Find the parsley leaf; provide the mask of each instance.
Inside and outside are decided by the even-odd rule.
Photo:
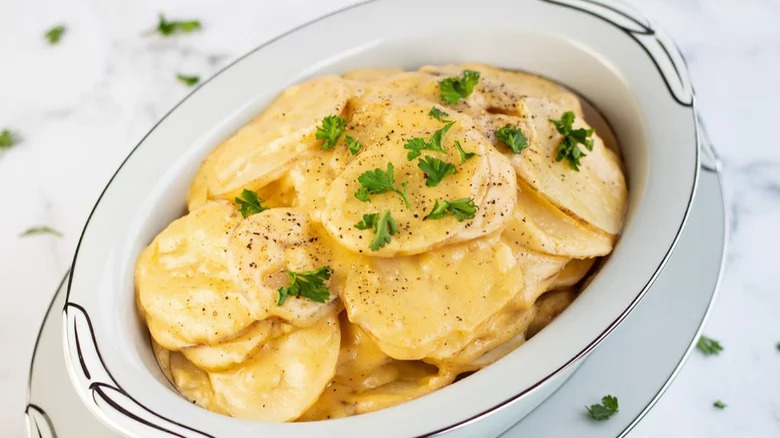
[[[428,115],[429,115],[437,120],[441,122],[447,123],[451,123],[451,121],[443,119],[443,117],[447,117],[449,114],[445,112],[440,110],[434,106],[433,106],[429,112]]]
[[[325,140],[322,146],[322,150],[328,150],[334,146],[343,132],[347,122],[339,116],[331,115],[323,118],[321,126],[317,126],[315,137],[317,139],[323,139]]]
[[[182,21],[178,20],[168,21],[162,13],[159,13],[158,27],[154,30],[163,36],[170,36],[179,33],[191,33],[202,28],[201,24],[199,20],[194,20]]]
[[[411,151],[407,153],[407,159],[410,160],[420,156],[422,150],[429,150],[439,152],[445,152],[442,145],[442,141],[449,129],[453,126],[454,122],[448,122],[444,127],[434,132],[429,142],[427,142],[422,138],[413,138],[407,141],[403,148]]]
[[[580,159],[587,155],[577,146],[582,143],[588,150],[592,150],[594,143],[592,137],[593,133],[593,129],[571,129],[575,116],[573,112],[567,111],[562,116],[560,120],[548,119],[556,128],[556,129],[563,137],[557,148],[555,160],[559,162],[566,159],[572,169],[579,172]]]
[[[776,347],[779,352],[780,350],[780,343],[777,343]]]
[[[724,409],[727,405],[723,402],[721,400],[717,400],[717,401],[713,403],[713,406],[719,409]]]
[[[313,271],[306,271],[296,272],[287,270],[286,273],[290,280],[290,285],[278,288],[278,296],[277,305],[280,306],[284,304],[288,296],[298,296],[322,303],[326,302],[330,296],[330,292],[325,284],[326,280],[330,279],[333,271],[329,266],[325,266]]]
[[[724,349],[719,342],[711,338],[702,335],[699,339],[696,346],[703,354],[708,355],[717,355]]]
[[[510,148],[514,154],[520,154],[528,145],[528,139],[519,128],[508,124],[503,127],[495,131],[496,138]]]
[[[461,222],[467,219],[474,219],[477,208],[472,198],[463,198],[452,201],[442,201],[441,203],[437,200],[434,205],[432,211],[423,220],[434,219],[440,219],[446,216],[451,215]]]
[[[480,75],[478,72],[470,70],[465,70],[462,75],[462,77],[452,77],[439,81],[440,89],[440,98],[444,101],[451,104],[456,104],[461,98],[465,99],[472,93],[474,88],[478,82]]]
[[[176,78],[180,81],[186,85],[191,87],[192,86],[197,85],[200,81],[200,77],[198,76],[193,75],[193,76],[181,74],[177,74]]]
[[[257,193],[248,189],[244,189],[239,197],[235,197],[235,203],[240,207],[239,210],[243,217],[247,217],[261,212],[269,208],[261,204],[265,201],[261,198],[259,198]]]
[[[391,241],[391,236],[397,233],[399,229],[389,210],[384,210],[381,214],[377,213],[368,214],[364,214],[362,220],[354,225],[358,230],[374,229],[375,237],[369,246],[372,251],[376,251],[382,248]]]
[[[359,141],[348,135],[347,135],[345,139],[348,150],[354,155],[355,155],[359,152],[362,147],[362,146],[359,142]]]
[[[62,235],[60,232],[46,225],[41,225],[43,226],[38,226],[29,228],[19,235],[22,237],[26,237],[35,235],[46,234],[51,234],[57,237],[61,237]]]
[[[458,151],[460,158],[460,163],[463,164],[469,159],[479,154],[472,152],[465,152],[459,142],[459,141],[455,140],[455,145]]]
[[[0,134],[0,150],[9,149],[13,146],[21,141],[19,137],[14,133],[7,129],[4,129]]]
[[[426,186],[431,187],[437,186],[446,176],[455,174],[457,171],[455,165],[429,156],[427,156],[418,161],[418,166],[425,174],[427,178],[426,182]]]
[[[50,45],[55,45],[59,43],[62,37],[66,30],[66,27],[63,25],[58,25],[53,27],[46,32],[44,36],[48,41]]]
[[[586,408],[592,419],[600,421],[606,420],[619,411],[617,398],[611,395],[606,395],[601,400],[603,404],[594,404]]]
[[[366,171],[358,177],[361,187],[355,192],[354,196],[358,199],[364,202],[369,201],[369,195],[378,194],[382,194],[391,191],[396,193],[402,197],[407,208],[411,209],[410,203],[408,199],[407,186],[405,182],[402,185],[403,190],[399,189],[395,184],[394,175],[394,167],[392,163],[388,163],[386,172],[379,168],[377,168],[372,171]]]

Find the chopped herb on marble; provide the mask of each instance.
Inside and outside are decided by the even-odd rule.
[[[41,225],[43,226],[38,226],[29,228],[19,235],[22,237],[27,237],[35,235],[48,234],[53,235],[57,237],[61,237],[62,235],[60,232],[46,225]]]
[[[611,395],[606,395],[601,400],[603,404],[594,404],[589,407],[586,406],[587,411],[592,419],[600,421],[606,420],[619,411],[618,402],[617,398]]]
[[[711,338],[702,335],[699,339],[696,346],[703,354],[708,355],[717,355],[724,349],[719,342]]]
[[[15,133],[7,129],[3,129],[0,133],[0,150],[9,149],[20,142],[22,140]]]
[[[183,34],[190,33],[203,29],[200,20],[176,20],[168,21],[162,13],[160,13],[157,26],[152,33],[156,32],[163,36],[171,36],[177,34]]]
[[[176,78],[181,82],[188,86],[193,86],[197,85],[200,81],[200,77],[192,75],[177,74]]]
[[[724,409],[727,405],[723,402],[719,400],[717,400],[717,401],[713,403],[713,406],[719,409]]]
[[[44,36],[48,41],[50,45],[55,45],[59,43],[62,37],[66,31],[66,27],[63,25],[57,25],[48,30],[44,35]]]

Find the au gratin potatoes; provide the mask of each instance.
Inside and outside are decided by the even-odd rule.
[[[140,254],[136,268],[137,307],[151,334],[156,357],[164,373],[183,396],[209,410],[244,419],[276,422],[321,420],[369,412],[422,396],[493,363],[537,333],[571,303],[599,257],[609,254],[621,229],[628,193],[619,158],[585,122],[579,100],[561,86],[537,76],[480,65],[443,65],[407,72],[396,69],[355,70],[342,76],[321,76],[287,89],[255,119],[217,146],[205,159],[188,192],[188,213],[170,224]]]

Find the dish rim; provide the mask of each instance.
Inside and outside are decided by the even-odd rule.
[[[696,193],[701,168],[702,144],[698,120],[693,120],[693,126],[695,137],[695,162],[692,182],[683,217],[668,249],[651,276],[644,284],[628,306],[597,336],[584,348],[546,376],[509,398],[484,411],[446,427],[429,432],[419,436],[436,436],[456,430],[478,421],[513,402],[546,383],[583,358],[617,327],[642,299],[660,274],[677,245],[688,220],[692,203]],[[126,163],[146,140],[165,120],[204,86],[256,52],[291,34],[335,15],[373,3],[386,3],[388,0],[363,0],[328,13],[293,28],[266,41],[231,62],[196,87],[161,117],[139,141],[123,160],[104,187],[90,212],[80,235],[69,272],[65,299],[63,339],[69,375],[73,381],[70,341],[68,337],[68,311],[72,309],[82,310],[91,329],[92,324],[85,309],[76,303],[70,302],[70,295],[76,264],[83,240],[93,215],[103,199],[104,195]],[[695,94],[690,88],[690,102],[683,102],[670,85],[661,67],[653,55],[635,36],[635,31],[622,26],[609,18],[589,9],[588,6],[603,7],[630,20],[644,29],[636,34],[663,36],[666,44],[672,44],[672,49],[682,60],[685,70],[681,72],[672,59],[672,64],[679,79],[690,84],[684,58],[672,41],[640,14],[628,6],[618,2],[609,0],[536,0],[541,2],[553,4],[586,13],[620,28],[640,45],[652,60],[665,82],[666,87],[674,99],[681,105],[690,107],[692,112],[696,114]],[[111,427],[125,433],[101,414],[94,406],[86,404],[91,413]],[[615,6],[617,4],[631,10],[631,15]],[[671,59],[670,49],[661,43],[660,45]],[[209,435],[190,428],[185,425],[179,425],[196,433]],[[140,406],[144,406],[127,394],[124,394]],[[97,345],[93,331],[92,336],[96,349]],[[105,369],[111,379],[116,383],[109,371]],[[77,387],[78,395],[83,396]]]

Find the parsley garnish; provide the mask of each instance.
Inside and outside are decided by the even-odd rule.
[[[343,132],[347,122],[339,116],[331,115],[323,118],[321,126],[317,126],[315,137],[317,139],[323,139],[325,140],[322,146],[322,150],[328,150],[334,146]]]
[[[696,346],[700,351],[706,355],[717,355],[724,349],[719,342],[715,340],[702,335],[699,339]]]
[[[359,141],[348,135],[347,135],[345,139],[348,150],[354,155],[358,153],[362,147],[362,146],[359,142]]]
[[[364,214],[362,220],[354,225],[358,230],[374,229],[375,237],[369,246],[372,251],[376,251],[382,248],[391,241],[391,236],[397,233],[399,229],[389,210],[384,210],[381,215],[377,213],[368,214]]]
[[[560,120],[548,119],[556,128],[556,129],[563,137],[557,148],[555,160],[559,162],[566,159],[573,170],[579,171],[580,159],[587,155],[578,147],[578,143],[584,145],[591,152],[594,144],[592,137],[593,129],[571,129],[575,116],[573,112],[567,111],[562,116]]]
[[[327,301],[330,296],[329,290],[324,284],[326,280],[330,279],[333,271],[329,266],[325,266],[313,271],[308,271],[296,272],[287,270],[286,273],[290,280],[290,285],[278,288],[278,297],[277,306],[283,305],[288,296],[299,296],[310,299],[317,302],[323,303]]]
[[[41,226],[31,227],[20,234],[20,237],[26,237],[34,235],[47,234],[51,234],[61,238],[62,234],[60,232],[48,226],[45,225]]]
[[[183,83],[188,86],[193,86],[199,83],[200,81],[200,77],[198,76],[192,76],[181,74],[177,74],[177,79]]]
[[[365,202],[369,201],[369,195],[378,194],[382,194],[391,191],[396,193],[402,197],[407,208],[411,209],[410,203],[408,199],[407,186],[405,182],[402,185],[402,190],[395,186],[394,175],[394,167],[392,163],[388,163],[386,172],[379,168],[377,168],[372,171],[366,171],[358,177],[361,187],[355,192],[354,196],[359,200]]]
[[[717,400],[717,401],[713,403],[713,406],[719,409],[724,409],[727,405],[723,402],[721,400]]]
[[[58,25],[53,27],[47,31],[43,36],[48,40],[49,44],[54,45],[59,43],[62,37],[66,30],[66,27],[63,25]]]
[[[202,28],[201,24],[199,20],[194,20],[182,21],[178,20],[168,21],[162,13],[160,13],[157,27],[155,31],[164,36],[170,36],[179,33],[191,33]]]
[[[520,154],[528,145],[528,140],[519,128],[507,124],[503,127],[495,131],[496,138],[510,148],[514,154]]]
[[[429,115],[437,120],[441,122],[447,123],[451,123],[451,121],[443,119],[443,117],[447,117],[449,114],[445,112],[440,110],[434,106],[433,106],[429,112],[428,115]]]
[[[432,211],[423,220],[434,219],[440,219],[446,216],[451,215],[461,222],[467,219],[474,219],[477,208],[472,198],[463,198],[452,201],[442,201],[441,203],[437,200],[434,205]]]
[[[445,152],[442,145],[443,138],[451,127],[453,126],[454,122],[448,122],[444,127],[434,132],[429,142],[427,142],[422,138],[413,138],[407,141],[403,148],[411,151],[407,153],[407,159],[411,160],[421,155],[421,150],[429,150],[439,152]]]
[[[464,163],[469,159],[477,155],[479,155],[473,152],[468,152],[468,153],[463,150],[459,142],[460,141],[455,140],[455,145],[458,151],[460,158],[460,163],[462,164]]]
[[[427,178],[426,182],[426,186],[431,187],[437,186],[444,177],[457,173],[457,169],[453,164],[428,156],[426,156],[418,161],[418,166],[425,174]]]
[[[618,404],[618,400],[615,396],[607,395],[601,398],[602,404],[594,404],[589,407],[586,406],[587,411],[592,419],[600,421],[606,420],[619,411]]]
[[[780,350],[780,343],[777,343],[776,347],[779,352]]]
[[[8,129],[4,129],[0,134],[0,150],[9,149],[16,144],[20,142],[20,138]]]
[[[240,207],[239,210],[243,217],[247,217],[261,212],[269,208],[261,204],[265,201],[261,198],[259,198],[257,193],[248,189],[244,189],[239,197],[235,197],[235,203]]]
[[[440,98],[444,101],[451,104],[456,104],[461,98],[465,99],[471,94],[480,77],[478,72],[470,70],[465,70],[462,75],[462,77],[452,77],[439,81],[440,89]]]

